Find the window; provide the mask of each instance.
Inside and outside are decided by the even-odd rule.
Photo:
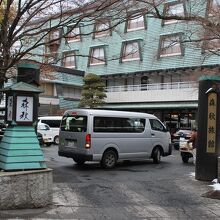
[[[78,90],[75,88],[70,87],[72,86],[67,86],[65,85],[62,89],[64,99],[65,98],[76,99],[80,98],[80,96],[78,94]]]
[[[166,129],[162,123],[156,119],[149,119],[150,121],[151,129],[157,131],[166,131]]]
[[[93,47],[95,48],[91,48],[90,53],[89,65],[96,65],[105,64],[105,52],[104,47]]]
[[[49,38],[48,41],[49,39],[49,44],[60,44],[60,39],[61,41],[60,36],[60,30],[54,30],[50,32],[49,34]],[[50,42],[51,41],[53,42]]]
[[[180,41],[180,36],[178,35],[172,35],[168,36],[163,36],[161,37],[160,46],[160,57],[174,56],[178,55],[182,55],[182,51]]]
[[[127,22],[127,30],[126,30],[127,32],[135,30],[144,29],[145,27],[144,16],[140,14],[134,14],[136,15],[132,15],[132,16]]]
[[[57,53],[59,48],[61,39],[60,36],[60,30],[54,30],[50,32],[46,38],[45,47],[45,52],[47,57],[50,57],[50,55],[55,56],[54,54]],[[53,64],[55,62],[54,60]]]
[[[140,46],[138,41],[132,41],[134,42],[129,42],[123,43],[122,50],[122,61],[141,60],[140,59]]]
[[[54,30],[56,31],[51,32],[50,36],[50,40],[53,40],[59,38],[60,34],[60,31],[58,30]]]
[[[41,123],[44,123],[48,125],[52,128],[59,128],[60,126],[61,120],[59,120],[53,119],[49,120],[43,119],[45,120],[41,120]]]
[[[63,66],[67,68],[74,68],[76,67],[75,56],[75,52],[70,52],[66,53],[63,53]]]
[[[50,130],[50,127],[46,124],[38,124],[38,125],[37,129],[40,130]]]
[[[56,53],[52,53],[48,54],[45,54],[43,60],[44,58],[44,62],[48,64],[56,64],[58,60],[58,54]]]
[[[94,36],[95,38],[99,37],[108,36],[110,35],[110,23],[108,21],[102,22],[98,21],[97,23],[96,21],[94,32]]]
[[[49,83],[41,83],[40,88],[41,88],[45,91],[42,93],[42,96],[53,96],[54,95],[53,90],[54,92],[54,88],[53,84]]]
[[[61,123],[61,131],[65,131],[78,132],[86,132],[87,128],[87,116],[83,116],[77,115],[79,116],[64,116]]]
[[[77,27],[73,29],[67,34],[67,35],[66,39],[68,43],[76,41],[80,41],[80,29],[81,28]],[[68,29],[68,32],[71,28],[70,26]]]
[[[208,39],[204,41],[204,50],[207,51],[213,52],[215,51],[217,52],[218,51],[219,53],[220,49],[220,40],[218,36],[206,35],[205,38]]]
[[[178,16],[180,17],[185,15],[184,4],[182,3],[169,3],[165,5],[164,11],[164,15],[167,16]],[[165,20],[164,19],[163,24],[168,24],[175,23],[178,21],[174,19],[171,20]]]
[[[94,132],[113,133],[117,132],[118,133],[141,133],[144,131],[145,125],[145,119],[137,118],[127,118],[109,117],[100,117],[96,116],[98,117],[94,117],[94,122],[93,126],[94,128]]]
[[[209,10],[208,8],[209,12],[209,15],[212,15],[217,16],[217,13],[219,17],[220,5],[220,0],[210,0],[209,3]]]

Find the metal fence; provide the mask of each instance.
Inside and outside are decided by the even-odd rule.
[[[182,82],[164,83],[159,83],[147,84],[133,85],[115,86],[106,87],[106,92],[116,92],[133,91],[138,91],[155,90],[162,90],[179,89],[196,88],[198,88],[198,82],[193,81],[189,81],[187,82]]]

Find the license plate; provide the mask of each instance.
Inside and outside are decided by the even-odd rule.
[[[71,141],[67,142],[67,147],[75,147],[75,143],[73,141],[69,142]]]

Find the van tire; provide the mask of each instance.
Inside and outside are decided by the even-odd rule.
[[[111,150],[107,150],[104,154],[101,161],[101,166],[106,169],[111,169],[115,167],[117,162],[117,153],[116,155],[115,151]]]
[[[189,156],[186,154],[183,153],[185,152],[181,152],[182,162],[184,163],[188,163],[189,159]]]
[[[76,164],[77,162],[77,165],[83,165],[85,162],[85,160],[81,159],[73,159]]]
[[[154,165],[155,164],[159,164],[161,160],[161,152],[159,148],[160,147],[155,147],[157,148],[154,148],[152,155]]]
[[[54,138],[54,142],[57,146],[59,143],[59,136],[55,136]]]

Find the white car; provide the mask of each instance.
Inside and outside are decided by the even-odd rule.
[[[48,125],[44,123],[38,123],[37,128],[37,132],[41,134],[42,134],[43,140],[43,144],[47,144],[45,145],[50,146],[54,141],[54,133],[49,126],[50,125]]]

